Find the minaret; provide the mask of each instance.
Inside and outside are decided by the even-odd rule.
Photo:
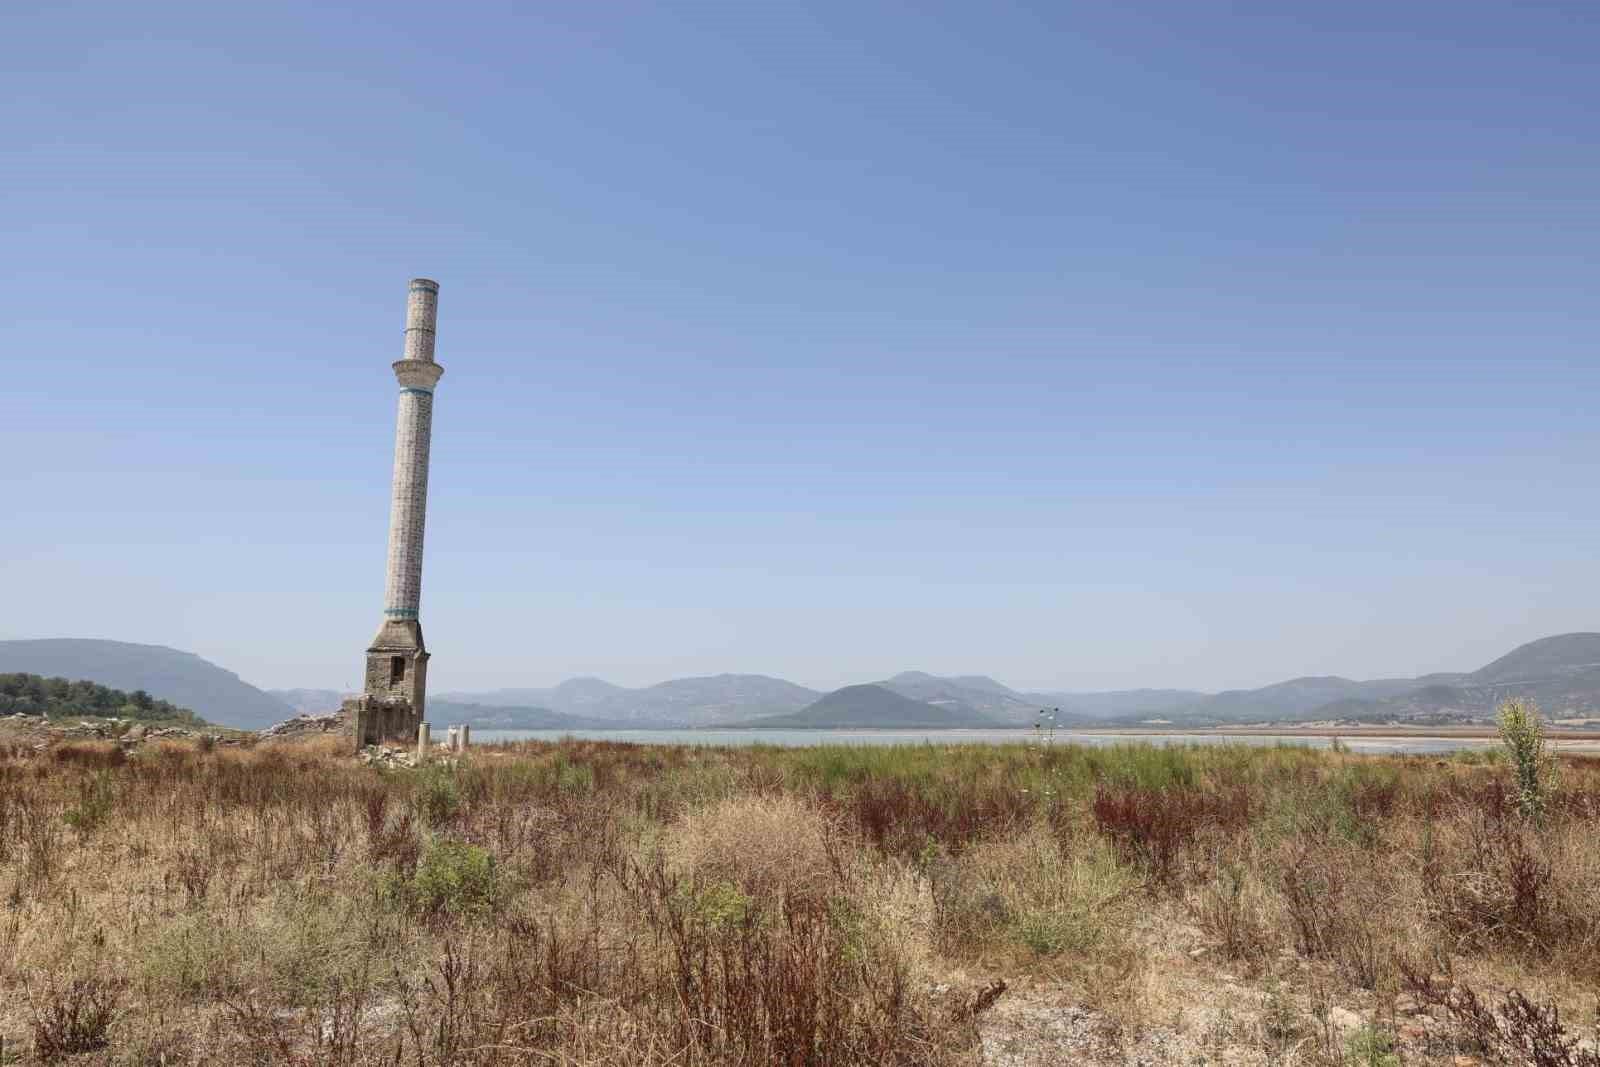
[[[364,691],[354,723],[357,746],[385,740],[413,741],[425,711],[427,653],[419,621],[420,592],[434,388],[444,371],[434,360],[438,283],[420,277],[410,281],[403,358],[392,365],[399,385],[384,614],[377,637],[367,651]]]

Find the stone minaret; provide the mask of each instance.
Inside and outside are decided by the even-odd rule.
[[[363,697],[357,698],[353,724],[358,745],[386,740],[413,741],[425,712],[427,653],[419,621],[420,592],[434,387],[444,371],[434,360],[438,283],[421,277],[410,282],[403,358],[392,365],[400,387],[395,443],[384,619],[367,654]]]

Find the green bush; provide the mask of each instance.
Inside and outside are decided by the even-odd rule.
[[[571,763],[559,757],[556,763],[556,781],[558,789],[565,793],[593,793],[595,783],[593,769],[590,765],[581,763]]]
[[[1509,758],[1514,776],[1520,812],[1527,818],[1538,819],[1543,815],[1554,786],[1555,761],[1552,753],[1547,750],[1543,722],[1536,704],[1530,700],[1510,699],[1499,706],[1497,718],[1499,735]]]
[[[1383,1030],[1369,1025],[1354,1030],[1347,1039],[1344,1059],[1348,1067],[1401,1067],[1402,1060],[1395,1051],[1393,1037]]]
[[[446,910],[459,914],[491,909],[499,896],[498,877],[492,853],[483,848],[450,840],[438,840],[428,847],[410,884],[411,903],[419,909],[429,913]]]
[[[454,816],[461,803],[461,793],[452,769],[445,766],[432,766],[423,769],[418,775],[419,787],[415,797],[415,804],[424,822],[429,826],[438,827],[444,825]]]
[[[737,927],[743,923],[752,910],[755,902],[731,882],[719,881],[698,888],[692,895],[691,914],[700,922],[711,929],[723,929]]]
[[[196,998],[232,993],[238,989],[242,952],[238,931],[215,921],[213,917],[200,913],[183,914],[142,936],[139,950],[139,975],[146,987],[158,989],[170,996]]]
[[[1043,911],[1024,914],[1015,922],[1015,932],[1019,941],[1038,956],[1053,957],[1069,951],[1084,951],[1094,935],[1072,916],[1056,912]]]
[[[65,811],[62,817],[67,824],[82,833],[89,834],[100,825],[111,815],[115,802],[114,783],[110,772],[98,771],[81,780],[79,784],[79,803]]]

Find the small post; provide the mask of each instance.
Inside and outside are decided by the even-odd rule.
[[[455,725],[450,725],[447,730],[446,741],[445,746],[447,751],[454,753],[458,751],[459,745],[458,739],[459,735],[459,727]]]
[[[421,761],[427,758],[430,742],[430,724],[425,721],[418,726],[417,745],[417,759]]]
[[[464,754],[470,743],[470,724],[462,724],[460,727],[460,748]]]

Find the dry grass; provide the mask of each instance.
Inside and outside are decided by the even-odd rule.
[[[0,757],[0,1033],[32,1059],[92,1064],[497,1065],[550,1064],[930,1064],[972,1062],[976,995],[990,978],[1065,984],[1077,1002],[1101,1006],[1126,1033],[1181,1015],[1222,967],[1259,984],[1257,1017],[1206,1024],[1284,1052],[1311,1040],[1332,1063],[1349,1052],[1316,1017],[1341,997],[1381,1022],[1381,1006],[1421,981],[1455,1012],[1458,1032],[1408,1056],[1475,1054],[1470,1043],[1556,1047],[1591,1020],[1600,965],[1600,765],[1570,760],[1537,822],[1525,817],[1504,767],[1490,761],[1360,757],[1293,750],[977,747],[874,750],[687,749],[576,742],[481,750],[464,766],[402,773],[363,769],[321,740],[248,750],[161,744],[127,757],[112,744],[79,744]],[[1516,1017],[1475,1014],[1471,1005],[1513,1005]]]
[[[752,795],[727,797],[687,813],[667,831],[666,854],[672,867],[704,881],[730,883],[751,896],[824,899],[832,892],[846,887],[859,854],[839,820],[794,795]]]

